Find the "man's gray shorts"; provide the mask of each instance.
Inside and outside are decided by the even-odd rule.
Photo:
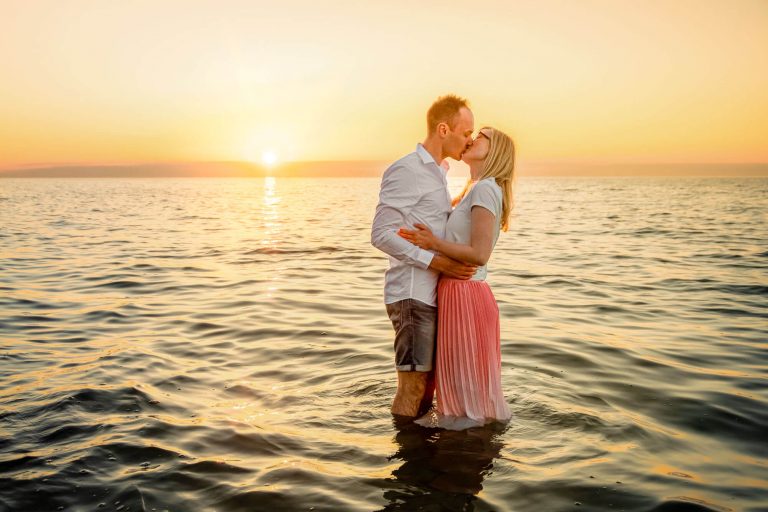
[[[397,371],[412,371],[427,372],[432,370],[436,344],[437,324],[437,307],[431,306],[414,299],[407,299],[386,305],[387,312],[395,330],[395,363]]]

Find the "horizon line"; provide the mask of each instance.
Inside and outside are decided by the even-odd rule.
[[[0,178],[219,178],[260,178],[264,177],[347,178],[380,177],[388,166],[389,162],[380,160],[324,160],[287,162],[271,166],[240,160],[227,161],[199,161],[131,164],[105,164],[37,166],[0,170]],[[658,162],[538,162],[519,162],[516,174],[520,177],[651,177],[668,176],[691,177],[768,177],[768,163]],[[451,170],[451,177],[464,177],[468,175],[468,167],[463,162]]]
[[[269,167],[262,163],[243,159],[203,159],[199,160],[154,160],[106,162],[36,162],[13,164],[0,167],[0,172],[45,168],[90,167],[128,167],[189,165],[212,164],[224,164],[245,165],[255,167]],[[730,160],[718,161],[696,160],[685,161],[673,160],[635,160],[618,158],[614,159],[560,159],[518,160],[517,165],[565,165],[569,166],[582,165],[620,165],[643,166],[676,165],[676,166],[703,165],[709,166],[716,165],[768,165],[768,160],[762,161],[748,161]],[[330,159],[319,159],[287,160],[274,164],[269,168],[278,169],[282,167],[305,164],[353,163],[393,163],[400,157],[389,159],[378,158]]]

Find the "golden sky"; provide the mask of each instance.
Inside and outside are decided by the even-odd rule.
[[[489,123],[515,136],[523,160],[567,162],[768,162],[768,3],[764,0],[686,1],[556,0],[451,2],[417,1],[361,2],[357,1],[151,0],[0,0],[0,168],[36,164],[259,159],[264,152],[272,152],[278,160],[391,160],[407,152],[424,137],[425,112],[434,97],[451,91],[470,99],[478,127]]]

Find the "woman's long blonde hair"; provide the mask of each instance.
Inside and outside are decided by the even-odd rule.
[[[513,204],[513,187],[515,176],[515,147],[512,139],[501,131],[488,127],[482,127],[480,131],[490,132],[490,140],[489,151],[485,159],[483,170],[477,181],[492,177],[502,190],[502,209],[500,224],[502,230],[507,231],[509,227],[509,219]],[[471,177],[462,191],[452,202],[453,206],[457,205],[471,188],[473,184]]]

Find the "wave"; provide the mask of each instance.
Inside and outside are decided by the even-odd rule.
[[[276,180],[268,191],[263,181],[12,180],[3,188],[4,208],[13,214],[3,217],[0,296],[0,510],[371,510],[745,510],[762,507],[768,482],[764,476],[767,377],[764,268],[766,227],[758,213],[766,208],[765,180],[629,180],[522,180],[512,227],[501,236],[489,264],[489,281],[499,304],[503,387],[515,418],[507,425],[452,432],[422,428],[392,417],[389,411],[396,388],[392,327],[384,309],[382,289],[388,258],[370,246],[369,229],[378,184],[369,181]]]

